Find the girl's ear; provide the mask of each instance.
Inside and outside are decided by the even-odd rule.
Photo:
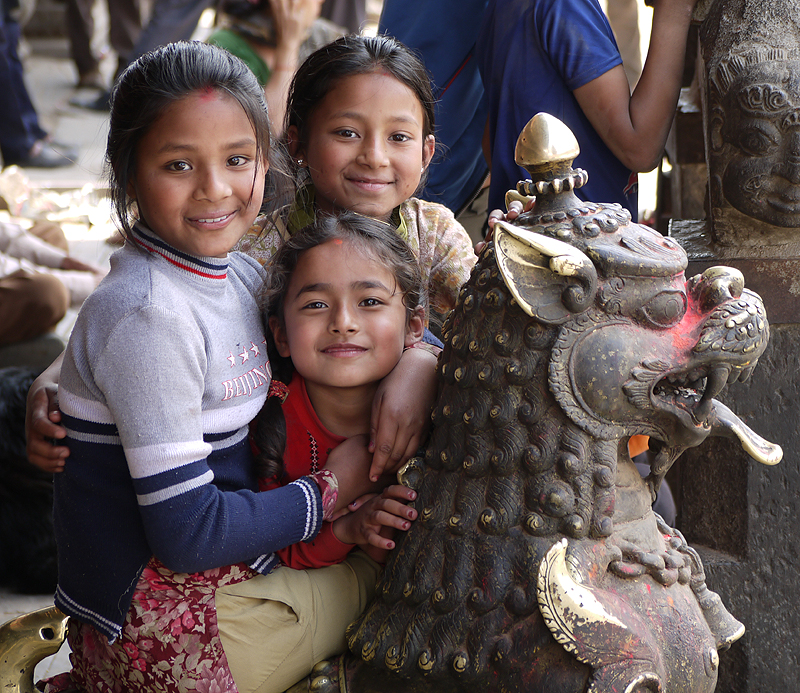
[[[408,320],[406,331],[404,345],[405,349],[422,340],[424,332],[424,310],[422,306],[417,306],[412,313]]]
[[[294,125],[290,125],[286,132],[287,142],[287,149],[292,159],[305,158],[305,153],[301,147],[298,128]]]
[[[269,317],[269,327],[278,352],[283,357],[290,357],[289,345],[288,342],[285,328],[280,319],[276,316]]]
[[[423,168],[427,168],[431,161],[434,155],[435,151],[435,138],[433,134],[426,136],[423,146]]]

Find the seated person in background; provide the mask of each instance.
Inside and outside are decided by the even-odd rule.
[[[57,225],[36,225],[31,233],[15,223],[0,222],[0,346],[31,340],[53,330],[69,307],[78,307],[97,285],[106,272],[100,268],[93,266],[71,257],[66,250],[66,239]],[[60,247],[44,241],[36,235],[39,231],[49,233]]]
[[[281,134],[290,82],[300,62],[316,49],[345,34],[345,29],[319,17],[322,0],[222,0],[217,10],[217,28],[206,41],[224,48],[244,61],[256,76],[264,88],[270,116],[277,137]]]

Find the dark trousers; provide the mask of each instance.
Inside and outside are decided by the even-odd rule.
[[[151,18],[143,30],[130,56],[131,61],[154,49],[172,42],[190,39],[198,23],[203,11],[214,4],[214,0],[154,0]]]
[[[19,24],[14,21],[4,9],[0,14],[0,93],[3,104],[0,108],[0,151],[6,165],[26,158],[36,141],[47,136],[40,126],[36,112],[23,78],[23,67],[18,54],[18,46],[21,30]]]
[[[92,11],[95,0],[68,0],[66,7],[66,29],[70,42],[70,53],[80,76],[97,71],[100,59],[92,52],[91,43],[95,26]],[[130,60],[133,48],[141,33],[142,28],[140,8],[140,0],[106,0],[109,18],[109,43],[117,55],[120,69],[124,68]]]

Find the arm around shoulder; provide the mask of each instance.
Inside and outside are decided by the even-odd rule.
[[[66,438],[66,429],[60,425],[61,419],[57,398],[58,384],[63,357],[63,352],[33,383],[27,395],[25,428],[27,445],[26,449],[29,462],[47,472],[59,472],[63,470],[69,450],[65,445],[57,445],[56,441]]]

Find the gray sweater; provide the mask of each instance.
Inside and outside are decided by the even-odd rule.
[[[110,273],[82,307],[67,349],[61,375],[59,399],[71,454],[64,472],[55,475],[55,520],[57,528],[59,579],[55,603],[68,615],[90,623],[113,639],[120,633],[137,579],[152,554],[176,572],[195,572],[245,561],[265,574],[277,564],[274,550],[316,536],[321,524],[321,502],[317,485],[305,477],[289,486],[257,494],[247,428],[265,400],[270,378],[262,321],[254,296],[262,282],[259,263],[236,252],[226,258],[196,258],[171,248],[148,230],[137,225],[132,240],[112,256]]]

